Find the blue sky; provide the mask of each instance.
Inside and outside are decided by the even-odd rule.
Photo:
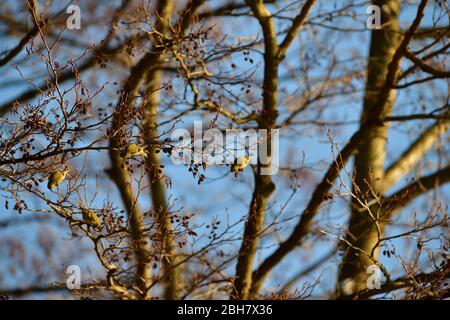
[[[213,167],[206,170],[207,182],[199,186],[185,166],[173,164],[165,155],[162,160],[165,166],[165,172],[171,177],[173,187],[167,191],[168,198],[186,213],[200,212],[194,221],[199,224],[205,224],[214,217],[228,217],[232,223],[246,214],[253,187],[252,171],[247,170],[236,179],[232,174],[225,175],[229,167]],[[330,143],[322,126],[303,125],[297,127],[295,133],[281,128],[280,154],[281,166],[289,165],[294,166],[305,166],[311,180],[298,180],[300,190],[284,209],[283,217],[288,220],[281,225],[280,238],[285,237],[298,220],[299,215],[309,199],[315,181],[319,181],[332,158]],[[339,52],[338,58],[342,65],[342,70],[357,70],[359,66],[364,66],[369,46],[370,30],[352,33],[329,31],[317,28],[318,36],[312,41],[313,27],[307,26],[290,49],[286,58],[287,64],[280,69],[280,77],[286,76],[291,66],[301,66],[305,61],[305,55],[312,51],[314,55],[307,58],[317,64],[309,73],[309,77],[321,80],[328,69],[327,52]],[[79,247],[90,247],[90,242],[83,240],[71,240],[67,227],[57,218],[52,217],[48,223],[33,223],[0,231],[0,237],[18,235],[27,248],[35,250],[39,232],[43,228],[54,234],[55,246],[73,249],[74,262],[69,254],[63,259],[64,263],[79,264],[84,268],[90,268],[94,274],[97,269],[95,259],[89,256],[80,261],[76,253]],[[360,91],[351,96],[334,100],[331,105],[325,105],[326,111],[319,119],[316,112],[305,112],[298,120],[343,121],[349,121],[347,126],[328,126],[341,147],[356,129],[362,105],[363,79],[353,79],[354,85]],[[303,248],[291,253],[273,272],[274,276],[266,286],[276,288],[302,269],[308,266],[329,251],[334,243],[323,241],[316,243],[307,240]],[[92,152],[87,155],[88,195],[92,195],[97,181],[95,173],[100,173],[101,190],[92,205],[101,207],[106,199],[119,200],[117,188],[102,172],[109,166],[107,153]],[[237,39],[247,40],[257,34],[262,37],[256,19],[227,17],[217,21],[218,28],[222,28],[230,44],[237,43]],[[389,160],[395,159],[408,145],[412,138],[409,130],[422,131],[424,123],[413,122],[406,125],[392,125],[388,147]],[[316,218],[319,227],[330,230],[344,223],[348,217],[348,207],[344,201],[336,199],[326,206]],[[0,69],[3,75],[0,85],[0,104],[30,88],[25,82],[19,83],[20,75],[8,64]],[[422,86],[405,94],[400,91],[394,114],[408,114],[416,112],[422,107],[416,103],[421,95],[426,104],[434,93]],[[321,275],[322,279],[315,296],[333,288],[337,266],[340,258],[336,257],[301,281],[311,281]],[[268,218],[282,209],[290,195],[288,178],[279,175],[274,177],[278,188],[270,200],[273,204],[267,212]],[[302,79],[288,77],[280,82],[280,110],[286,111],[289,98],[300,93],[303,85]],[[240,71],[258,66],[253,78],[256,83],[260,83],[262,76],[262,57],[258,52],[252,51],[253,67],[246,61],[242,52],[235,53],[230,58]],[[357,8],[357,22],[349,17],[336,19],[332,23],[341,27],[365,28],[365,4]],[[413,202],[400,217],[403,221],[410,221],[412,211],[423,215],[431,200],[431,192],[424,198]],[[66,31],[66,35],[92,43],[98,41],[104,30],[88,28],[78,31]],[[99,72],[95,80],[89,72],[81,77],[88,82],[95,82],[98,88],[107,82],[120,81],[126,74],[117,73],[117,80],[103,72]],[[106,107],[109,102],[116,103],[113,93],[117,87],[109,85],[103,94],[94,100],[94,104]],[[28,275],[0,278],[0,287],[12,287],[26,284]],[[262,239],[261,246],[268,247],[258,252],[258,262],[273,250],[274,237]],[[311,16],[320,11],[331,10],[336,2],[339,6],[342,1],[319,1],[319,6],[312,11]],[[415,6],[403,11],[401,18],[402,26],[408,26],[415,14]],[[33,76],[43,71],[42,66],[34,63],[21,69],[26,76]],[[178,127],[189,127],[191,122],[199,119],[198,114],[184,118]],[[382,257],[382,261],[392,270],[398,270],[400,265],[392,259]],[[429,25],[432,20],[434,3],[430,3],[423,25]],[[16,39],[1,39],[0,52],[16,43]],[[436,90],[445,96],[448,82],[436,81]],[[440,188],[440,195],[448,201],[450,194],[450,186]],[[0,213],[0,221],[10,219],[12,212],[2,209]],[[150,209],[150,200],[145,193],[141,202],[143,209]],[[438,160],[435,152],[425,157],[429,162]],[[61,51],[57,59],[63,61],[67,58],[66,51]],[[0,274],[7,274],[5,263],[0,262]],[[397,241],[397,249],[406,247],[406,241]],[[1,260],[8,261],[8,253],[0,251]],[[220,5],[223,1],[209,1],[210,5]],[[52,254],[53,263],[60,263],[56,255]],[[279,31],[287,27],[285,22],[277,27]],[[197,233],[208,232],[203,225]],[[397,188],[406,182],[410,175],[403,179]],[[439,246],[439,241],[433,241],[430,246]],[[235,269],[232,264],[229,269],[231,275]],[[61,275],[55,275],[54,280],[61,280]],[[79,167],[80,163],[73,162],[73,167]],[[392,233],[403,230],[397,227]],[[35,204],[38,208],[41,204],[35,200]],[[116,205],[121,205],[120,201],[114,201]],[[352,161],[346,166],[351,169]],[[21,218],[30,214],[24,213]],[[239,247],[235,244],[233,250]]]

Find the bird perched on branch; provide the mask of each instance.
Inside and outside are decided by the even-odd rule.
[[[51,173],[48,179],[48,183],[47,186],[51,191],[61,183],[65,178],[70,169],[66,168],[63,170],[56,170],[56,171]]]
[[[82,207],[81,210],[82,215],[84,222],[93,227],[96,229],[100,228],[101,224],[101,222],[98,216],[92,210],[85,208]]]
[[[121,157],[126,159],[135,157],[140,155],[144,157],[147,157],[147,152],[144,147],[140,146],[136,144],[129,144],[121,153]]]
[[[231,173],[232,171],[235,175],[236,178],[239,172],[241,172],[249,165],[251,157],[250,155],[245,155],[247,156],[240,157],[236,159],[235,159],[234,163],[231,168]]]

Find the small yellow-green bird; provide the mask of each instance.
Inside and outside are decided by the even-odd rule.
[[[81,208],[82,215],[84,222],[93,227],[97,229],[98,228],[101,226],[101,222],[99,218],[92,210],[85,208]]]
[[[148,156],[147,155],[145,148],[136,144],[129,144],[121,153],[121,157],[126,159],[135,157],[140,155],[144,157]]]
[[[48,183],[47,186],[51,191],[61,183],[65,178],[70,169],[66,168],[63,170],[56,170],[56,171],[51,173],[48,179]]]
[[[231,168],[231,172],[234,172],[236,178],[239,172],[241,172],[249,165],[251,157],[250,155],[248,155],[241,157],[237,158]]]

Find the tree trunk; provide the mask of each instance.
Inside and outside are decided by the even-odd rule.
[[[161,71],[156,68],[149,71],[147,78],[146,99],[144,103],[144,113],[143,132],[146,142],[148,154],[147,161],[147,166],[149,169],[149,181],[153,207],[156,212],[161,254],[163,273],[163,282],[165,283],[164,298],[173,300],[178,298],[178,292],[182,286],[180,268],[174,266],[178,261],[174,236],[166,199],[164,179],[162,172],[160,156],[156,144],[159,138],[158,129],[158,116],[160,99]],[[158,12],[159,20],[156,24],[155,29],[161,34],[167,34],[168,30],[168,24],[172,15],[173,9],[173,1],[159,1],[158,6]],[[161,64],[159,52],[163,46],[154,46],[153,51],[153,66]],[[155,37],[155,43],[162,42],[166,39],[158,39],[157,34]]]
[[[261,165],[259,160],[258,167],[255,177],[255,186],[249,208],[247,222],[245,225],[244,233],[236,267],[236,277],[232,299],[246,299],[250,298],[250,291],[252,286],[253,266],[261,231],[264,225],[264,219],[267,200],[274,190],[275,186],[270,175],[261,175]],[[251,3],[247,1],[253,12],[261,24],[264,36],[264,45],[265,49],[264,56],[263,107],[258,123],[260,129],[268,129],[267,142],[267,156],[270,158],[272,154],[271,147],[272,138],[270,129],[274,128],[278,114],[277,108],[278,74],[278,59],[276,56],[278,49],[278,45],[276,41],[275,29],[272,17],[270,11],[266,9],[262,1],[255,3]]]
[[[380,195],[380,184],[383,180],[388,127],[386,122],[381,122],[381,118],[390,115],[397,93],[392,89],[381,91],[386,79],[389,65],[399,44],[399,33],[398,14],[400,5],[398,0],[390,1],[384,0],[372,2],[381,8],[381,17],[382,29],[372,31],[366,88],[363,111],[361,122],[362,126],[370,122],[380,122],[367,134],[366,142],[360,145],[355,156],[355,179],[353,183],[353,192],[358,199],[352,199],[351,215],[346,238],[351,245],[345,248],[343,260],[339,273],[338,284],[340,292],[344,294],[351,294],[366,288],[367,274],[367,267],[373,263],[370,257],[351,247],[352,246],[361,249],[370,255],[379,238],[383,228],[382,224],[378,223],[379,209],[377,205],[370,206],[368,211],[359,201],[368,202],[374,199],[374,195]],[[381,105],[378,103],[380,94],[387,94],[387,102]],[[378,257],[378,249],[373,252],[374,258]]]

